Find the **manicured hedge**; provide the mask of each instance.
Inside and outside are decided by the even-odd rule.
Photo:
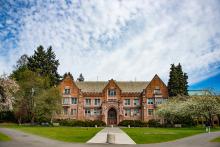
[[[129,124],[131,128],[132,127],[147,127],[147,123],[139,120],[125,120],[121,121],[118,125],[119,126],[123,126],[128,127]]]
[[[145,122],[138,120],[124,120],[122,121],[117,125],[122,126],[128,127],[129,124],[131,128],[132,127],[161,127],[161,123],[160,125],[159,120],[156,120],[152,119],[152,120],[147,121],[149,122]]]
[[[66,126],[79,127],[94,127],[96,125],[100,127],[101,126],[106,126],[105,122],[98,120],[93,120],[95,121],[89,120],[85,121],[75,120],[65,119],[62,119],[58,120],[53,121],[57,123],[58,123],[62,126]]]
[[[152,119],[147,122],[149,128],[150,127],[161,127],[160,121],[158,120]]]

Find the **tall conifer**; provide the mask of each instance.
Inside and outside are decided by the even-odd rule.
[[[173,64],[171,64],[169,79],[168,84],[168,90],[169,96],[173,96],[182,95],[188,95],[188,89],[187,91],[188,86],[188,82],[187,81],[188,77],[186,73],[183,73],[181,64],[180,63],[176,66]]]

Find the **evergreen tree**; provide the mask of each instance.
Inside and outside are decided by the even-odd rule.
[[[169,96],[175,96],[177,92],[176,89],[177,91],[177,78],[176,69],[174,64],[171,64],[169,79],[168,84],[168,88]]]
[[[57,71],[58,69],[59,64],[59,60],[56,60],[56,56],[52,49],[51,45],[47,50],[47,60],[49,61],[47,65],[47,70],[49,70],[50,71],[49,76],[49,77],[51,81],[51,85],[57,85],[59,82],[61,77],[60,76]]]
[[[34,51],[34,55],[28,58],[28,62],[27,66],[31,71],[39,73],[42,76],[49,77],[51,86],[59,84],[60,76],[57,71],[59,65],[59,61],[57,59],[56,61],[56,56],[54,52],[52,51],[52,47],[50,46],[47,50],[46,52],[43,47],[44,46],[39,46],[35,52]]]
[[[84,81],[84,77],[83,77],[82,73],[80,73],[79,78],[76,79],[80,82],[83,82]]]
[[[173,96],[182,95],[188,95],[188,89],[187,91],[188,86],[188,82],[187,81],[188,77],[186,73],[183,73],[181,64],[180,63],[176,66],[173,64],[171,64],[170,73],[170,77],[168,83],[168,88],[169,96]]]
[[[188,97],[188,84],[187,79],[188,81],[188,77],[187,73],[184,73],[184,95],[187,95]]]

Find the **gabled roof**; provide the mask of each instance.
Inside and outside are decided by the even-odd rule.
[[[115,81],[115,82],[122,91],[123,92],[141,92],[146,88],[149,83],[150,82],[142,81]],[[78,82],[78,81],[74,83],[76,84],[78,88],[82,90],[82,92],[102,92],[102,91],[106,86],[109,82],[107,81],[90,81]]]

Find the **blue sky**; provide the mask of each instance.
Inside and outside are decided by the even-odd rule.
[[[42,45],[46,48],[52,45],[57,57],[60,61],[59,74],[70,71],[76,77],[82,72],[87,80],[106,80],[113,78],[117,80],[151,80],[154,74],[158,74],[167,83],[170,65],[173,63],[177,64],[181,63],[184,71],[188,73],[189,77],[190,89],[213,88],[220,92],[219,80],[220,74],[220,0],[195,0],[191,1],[185,0],[180,1],[176,0],[93,0],[61,0],[0,0],[0,74],[5,73],[9,73],[12,71],[17,59],[23,54],[32,55],[37,46]]]

